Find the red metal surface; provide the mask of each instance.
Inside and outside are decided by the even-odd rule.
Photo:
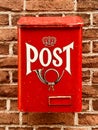
[[[70,112],[81,111],[82,102],[81,101],[81,86],[82,81],[81,74],[81,70],[82,58],[81,54],[82,28],[83,22],[81,18],[76,16],[77,17],[63,17],[65,18],[57,17],[43,17],[39,18],[29,17],[25,17],[21,18],[18,22],[19,52],[19,82],[18,89],[19,95],[18,93],[19,109],[20,111],[31,112]]]
[[[27,17],[29,18],[25,17],[20,18],[19,22],[18,20],[18,25],[22,26],[26,26],[26,24],[29,28],[29,26],[38,27],[38,26],[43,27],[43,26],[48,27],[52,26],[53,27],[63,27],[61,26],[66,27],[79,27],[83,25],[83,23],[81,17],[75,16],[68,16],[64,17],[60,18],[62,17],[33,17],[33,20],[32,17]]]

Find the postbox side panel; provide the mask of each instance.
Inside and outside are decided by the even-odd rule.
[[[77,27],[77,28],[27,28],[20,28],[19,31],[19,108],[21,111],[42,112],[69,112],[80,111],[81,109],[81,55],[81,28]]]

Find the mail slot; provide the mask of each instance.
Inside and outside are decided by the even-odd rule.
[[[81,50],[82,36],[82,31],[83,21],[81,17],[75,16],[67,16],[65,17],[21,17],[18,22],[18,48],[19,52],[18,61],[18,68],[19,72],[18,77],[19,82],[18,83],[18,103],[19,109],[20,111],[29,112],[77,112],[81,111],[82,102],[81,101],[82,96],[81,92],[82,86],[81,74],[82,62],[82,54]]]

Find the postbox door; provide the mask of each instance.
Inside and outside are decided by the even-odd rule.
[[[81,109],[81,55],[81,37],[82,31],[81,27],[53,27],[47,28],[42,27],[24,27],[26,26],[19,28],[19,108],[21,111],[42,112],[69,112],[80,111]]]

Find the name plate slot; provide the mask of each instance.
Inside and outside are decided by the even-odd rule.
[[[49,106],[67,106],[72,105],[72,101],[71,98],[73,97],[69,96],[49,96],[48,98],[48,102]]]

